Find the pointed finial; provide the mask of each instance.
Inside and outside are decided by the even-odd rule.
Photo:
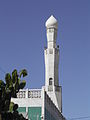
[[[47,20],[45,24],[46,28],[56,28],[57,30],[58,24],[58,23],[54,16],[52,15],[51,15],[48,20]]]

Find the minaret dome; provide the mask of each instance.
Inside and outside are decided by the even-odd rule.
[[[58,23],[54,16],[52,15],[51,15],[48,20],[47,20],[45,24],[46,28],[47,44],[49,45],[47,45],[49,49],[50,48],[51,49],[52,48],[56,48],[56,43],[57,33]]]
[[[49,19],[46,21],[45,25],[47,29],[50,28],[56,28],[57,30],[58,24],[58,23],[54,16],[52,14]]]

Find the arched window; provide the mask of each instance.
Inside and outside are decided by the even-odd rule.
[[[52,85],[52,80],[54,79],[50,78],[49,79],[49,85]]]

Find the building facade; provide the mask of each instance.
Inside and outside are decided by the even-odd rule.
[[[20,90],[18,94],[17,93],[17,98],[12,98],[12,100],[13,102],[18,104],[19,106],[19,107],[18,111],[24,115],[24,116],[30,120],[65,120],[64,116],[62,114],[62,87],[60,86],[59,85],[58,68],[59,64],[59,44],[57,47],[56,42],[57,34],[58,24],[57,20],[52,16],[46,21],[45,25],[46,27],[47,42],[47,46],[44,51],[45,61],[45,86],[41,86],[43,87],[40,89],[28,89]]]

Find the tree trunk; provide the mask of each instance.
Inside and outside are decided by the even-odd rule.
[[[0,113],[0,120],[2,120],[1,115]]]

